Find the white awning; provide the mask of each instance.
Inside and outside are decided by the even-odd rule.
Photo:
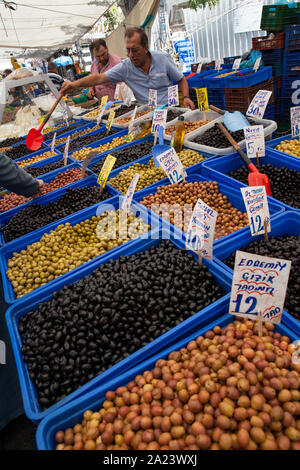
[[[82,36],[89,31],[103,14],[114,3],[114,0],[22,0],[8,1],[0,0],[0,48],[12,49],[21,48],[57,48],[63,46],[72,46]]]

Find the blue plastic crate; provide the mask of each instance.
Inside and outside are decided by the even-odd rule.
[[[42,146],[40,150],[27,155],[13,161],[17,163],[25,161],[30,159],[36,156],[41,155],[44,153],[52,151],[50,147]],[[59,152],[55,150],[53,151],[57,154],[59,154]],[[48,161],[48,159],[43,160],[46,161]],[[51,158],[53,157],[48,157]]]
[[[300,162],[300,158],[277,150],[274,148],[281,143],[281,142],[289,140],[299,140],[296,137],[292,138],[291,134],[289,134],[282,137],[277,138],[266,142],[266,147],[272,149],[272,153],[273,155],[278,157],[278,160],[285,162],[287,159],[292,162],[293,161],[295,165],[297,165],[298,166],[294,169],[298,169],[299,167]]]
[[[265,119],[270,120],[274,120],[275,118],[275,107],[274,103],[269,103],[265,111],[264,118]]]
[[[300,60],[300,51],[296,51],[294,52],[285,52],[283,60],[283,69],[285,73],[286,74],[287,74],[292,71],[291,69],[297,66],[299,66]]]
[[[272,76],[272,67],[261,67],[258,71],[246,76],[234,75],[225,77],[224,82],[224,87],[229,88],[242,88],[246,87],[253,86],[260,83],[270,79]],[[246,73],[253,71],[253,69],[244,69],[240,70],[241,74]]]
[[[226,109],[224,89],[214,89],[208,88],[207,93],[208,91],[208,100],[209,104],[212,104],[221,109]]]
[[[31,168],[36,168],[45,166],[52,163],[58,162],[59,160],[63,160],[64,158],[63,154],[57,154],[57,155],[44,160],[42,160],[40,161],[27,166],[26,168],[30,167]],[[73,159],[70,157],[68,157],[67,161],[67,165],[64,166],[66,166],[75,163],[79,163],[74,159]],[[45,175],[44,173],[43,177]]]
[[[88,122],[82,119],[78,119],[68,126],[67,125],[65,122],[65,126],[62,127],[57,129],[56,132],[58,132],[64,130],[64,133],[71,132],[73,131],[75,126],[79,126],[77,127],[76,128],[76,132],[77,131],[88,124]],[[44,133],[43,136],[45,144],[51,147],[51,145],[55,131],[51,131],[51,132],[48,133],[52,135],[52,137],[51,138],[47,138],[47,133]],[[62,135],[62,134],[58,136],[57,137],[58,140]]]
[[[295,50],[300,50],[300,25],[298,24],[299,25],[294,25],[286,27],[285,30],[285,49],[288,50],[294,51]]]
[[[14,252],[19,252],[35,242],[39,241],[44,234],[49,232],[61,224],[61,221],[56,221],[49,225],[26,235],[19,239],[9,242],[0,249],[0,267],[5,294],[4,295],[6,303],[10,305],[18,301],[15,295],[13,288],[6,275],[6,272],[8,268],[7,264],[8,260],[12,257]],[[68,216],[64,219],[64,223],[70,223],[72,226],[77,224],[96,215],[101,209],[101,213],[107,210],[119,209],[119,197],[117,196],[107,201],[105,201],[83,210],[75,214]],[[152,227],[158,229],[158,223],[156,218],[151,218],[144,206],[133,206],[138,208],[142,218],[147,222],[152,222]],[[118,247],[113,250],[90,261],[72,271],[71,273],[77,273],[83,270],[86,265],[90,265],[99,259],[102,259],[108,256],[110,257],[114,252],[118,252],[120,248]],[[46,284],[51,287],[66,280],[70,274],[69,272]],[[41,294],[46,286],[42,286],[34,291],[34,295],[37,292]],[[32,292],[22,297],[22,300],[30,298],[32,294]],[[141,237],[143,239],[148,237],[149,233]],[[132,241],[127,244],[136,242]]]
[[[225,183],[219,181],[214,177],[207,177],[203,176],[204,168],[204,164],[201,168],[201,176],[197,174],[192,174],[187,176],[186,181],[191,182],[218,181],[219,185],[219,190],[223,195],[227,196],[229,202],[236,208],[242,212],[246,212],[246,210],[240,190],[236,188],[229,183],[223,184]],[[171,184],[167,178],[155,184],[134,194],[134,200],[140,203],[142,199],[150,194],[155,194],[157,188]],[[148,209],[149,214],[153,214],[153,217],[156,217],[159,222],[160,227],[171,230],[172,234],[174,232],[175,236],[185,240],[185,234],[169,222]],[[268,198],[271,221],[273,216],[284,212],[284,207],[276,201]],[[242,233],[248,228],[246,227],[238,231],[223,237],[222,240],[232,239],[238,233]],[[222,157],[214,158],[214,162],[219,162]]]
[[[233,272],[228,266],[223,263],[224,260],[228,258],[231,254],[245,246],[248,246],[249,244],[257,239],[259,240],[264,238],[264,235],[260,235],[255,237],[252,236],[249,228],[245,233],[237,236],[232,241],[221,240],[216,243],[216,247],[214,251],[214,260],[218,262],[223,269],[227,270],[231,275]],[[271,232],[268,236],[296,235],[300,235],[300,212],[288,211],[273,218],[271,225]],[[282,318],[282,322],[299,336],[300,336],[300,322],[291,315],[285,311]]]
[[[67,192],[67,189],[75,189],[85,187],[92,187],[97,186],[97,178],[93,176],[89,176],[88,178],[85,178],[76,182],[71,185],[67,186],[46,195],[42,198],[38,202],[41,206],[47,206],[49,203],[57,201],[61,196]],[[15,214],[24,209],[24,207],[19,206],[6,213],[0,214],[0,246],[7,245],[4,239],[2,232],[2,226],[7,224]],[[44,226],[41,228],[29,233],[34,234],[38,230],[46,230],[46,228],[50,228],[54,222]],[[111,198],[116,195],[116,190],[112,191],[109,186],[106,186]],[[26,204],[26,208],[33,204],[38,204],[35,199]],[[68,217],[72,214],[61,219],[57,219],[62,223],[66,222]],[[21,241],[23,237],[30,234],[26,234],[13,241],[17,240]],[[90,207],[98,206],[99,202]]]
[[[228,314],[229,300],[227,297],[218,309],[218,317],[205,326],[198,324],[199,329],[194,331],[186,330],[185,335],[180,341],[171,345],[166,345],[165,349],[141,363],[134,366],[129,370],[100,386],[94,390],[53,412],[42,421],[38,427],[36,436],[37,448],[40,450],[51,450],[55,449],[55,435],[58,430],[63,430],[73,427],[82,421],[84,411],[89,410],[99,411],[105,399],[105,393],[109,390],[115,390],[121,386],[126,386],[129,382],[134,381],[137,375],[141,375],[146,371],[153,370],[158,359],[167,359],[170,353],[174,351],[178,351],[182,348],[186,348],[188,343],[210,331],[216,326],[223,328],[234,321],[235,317]],[[284,325],[275,325],[275,330],[282,335],[289,337],[292,343],[298,339],[297,335],[291,331]]]
[[[102,264],[107,263],[112,259],[117,259],[121,256],[128,256],[148,249],[152,246],[157,246],[161,240],[156,237],[146,240],[140,238],[123,246],[118,250],[112,251],[109,255],[101,257],[92,263],[83,266],[81,270],[74,271],[64,280],[62,279],[54,285],[50,286],[50,282],[39,294],[36,290],[33,295],[25,297],[9,308],[6,314],[6,319],[17,366],[25,412],[29,419],[38,422],[56,409],[73,400],[77,397],[81,396],[112,379],[119,376],[123,372],[131,368],[171,344],[175,343],[189,331],[194,330],[199,327],[207,324],[220,316],[220,307],[227,296],[221,298],[209,306],[193,315],[179,325],[173,328],[149,344],[118,363],[102,374],[97,376],[79,389],[44,411],[42,411],[37,399],[36,391],[29,376],[28,371],[21,354],[21,340],[18,330],[18,325],[20,317],[33,310],[42,302],[51,299],[53,291],[57,291],[67,285],[74,283],[90,274]],[[228,294],[231,288],[231,278],[229,273],[210,261],[203,260],[203,264],[207,265],[217,284]],[[171,235],[171,242],[180,249],[185,249],[184,242],[174,239]],[[197,263],[199,261],[196,254],[192,253]],[[144,210],[137,204],[138,211]]]
[[[226,80],[227,80],[230,75],[225,77],[217,78],[220,76],[226,73],[230,73],[230,71],[229,71],[223,70],[225,71],[221,71],[215,75],[212,76],[207,79],[207,88],[210,89],[224,89]]]
[[[69,129],[68,131],[68,127],[66,127],[66,131],[65,133],[58,136],[57,135],[56,142],[60,139],[70,136],[70,142],[73,138],[73,135],[78,132],[84,130],[91,129],[96,126],[97,126],[97,123],[96,122],[92,122],[82,121],[85,123],[80,127],[78,127],[74,129]],[[53,138],[52,136],[52,138],[46,141],[45,143],[50,146],[52,146],[51,145]],[[104,127],[103,128],[104,130],[105,126],[101,126],[100,128]],[[64,144],[59,144],[62,145]]]
[[[294,74],[292,75],[284,75],[282,79],[282,97],[286,98],[291,99],[293,94],[297,89],[297,83],[293,83],[299,81],[298,86],[300,83],[300,75]]]
[[[189,87],[190,88],[206,88],[207,86],[207,79],[219,74],[216,70],[204,70],[199,74],[197,74],[193,77],[191,77],[187,79]]]
[[[202,166],[202,174],[204,177],[212,179],[222,184],[230,186],[238,190],[246,185],[237,180],[234,179],[226,174],[228,173],[242,167],[244,164],[239,155],[236,153],[231,155],[223,156],[213,161],[204,162]],[[300,161],[296,162],[296,158],[286,157],[283,159],[279,156],[280,152],[275,152],[266,146],[266,156],[260,159],[261,164],[271,164],[278,168],[285,167],[295,170],[300,171]],[[300,211],[271,197],[268,197],[269,202],[282,206],[285,210]]]

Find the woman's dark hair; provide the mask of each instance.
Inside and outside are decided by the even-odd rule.
[[[125,39],[126,37],[130,38],[136,33],[138,33],[140,37],[140,41],[142,46],[145,47],[147,47],[149,43],[148,38],[145,32],[142,28],[138,27],[130,27],[125,29]]]
[[[97,50],[102,46],[106,49],[107,49],[107,45],[104,39],[98,39],[94,41],[93,41],[91,45],[91,49],[93,50]]]

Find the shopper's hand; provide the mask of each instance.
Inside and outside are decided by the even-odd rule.
[[[184,107],[193,110],[195,109],[195,106],[193,102],[190,98],[184,98],[183,103]]]
[[[39,184],[39,192],[40,192],[44,185],[44,181],[39,179],[37,179],[37,180]]]
[[[66,80],[68,81],[65,81],[60,90],[60,92],[62,95],[66,95],[72,93],[76,88],[73,82]]]
[[[93,88],[89,88],[88,95],[87,95],[89,99],[91,99],[95,96],[95,92]]]

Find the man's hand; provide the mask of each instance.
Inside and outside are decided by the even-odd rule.
[[[87,95],[89,99],[92,99],[95,95],[95,91],[93,87],[91,87],[90,89],[89,87],[88,95]]]
[[[66,95],[76,90],[76,87],[73,82],[66,80],[68,81],[65,81],[61,88],[60,92],[62,95]]]
[[[193,102],[190,98],[184,98],[183,103],[184,107],[193,110],[195,109],[195,106]]]

